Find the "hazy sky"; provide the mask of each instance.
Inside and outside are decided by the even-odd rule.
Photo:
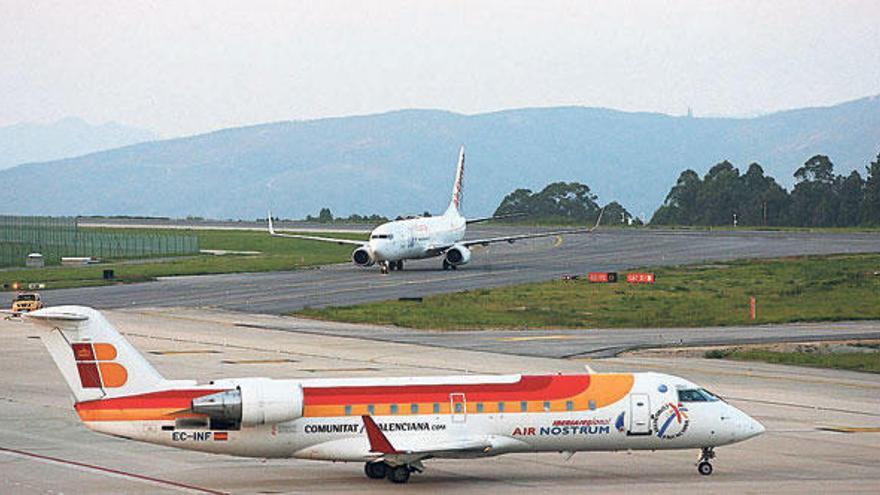
[[[252,123],[378,112],[403,108],[437,108],[472,113],[527,106],[577,105],[683,114],[690,105],[697,115],[742,115],[797,107],[827,105],[880,92],[880,1],[760,1],[594,2],[501,1],[265,2],[176,1],[146,2],[0,0],[0,126],[23,121],[44,122],[75,115],[97,124],[110,120],[151,129],[166,137]]]

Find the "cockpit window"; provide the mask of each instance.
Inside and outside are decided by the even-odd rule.
[[[371,234],[371,239],[389,239],[389,240],[393,239],[393,234],[373,234],[372,236]]]
[[[704,389],[678,389],[678,398],[679,402],[712,402],[720,400],[718,397]]]

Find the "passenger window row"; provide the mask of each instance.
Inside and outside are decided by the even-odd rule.
[[[472,403],[466,412],[464,402],[455,402],[453,405],[454,412],[459,414],[467,412],[483,413],[487,412],[483,402]],[[402,410],[399,404],[390,404],[388,407],[388,414],[393,415],[401,414]],[[503,413],[507,411],[506,402],[497,402],[495,411],[488,411],[493,412]],[[529,412],[529,401],[519,401],[518,412]],[[419,404],[414,403],[409,405],[408,414],[419,414],[420,411]],[[575,406],[574,401],[568,399],[564,404],[565,411],[575,411]],[[549,412],[553,410],[551,401],[543,401],[542,406],[542,411]],[[442,410],[441,403],[433,403],[432,413],[436,414],[440,414]],[[344,405],[344,414],[348,416],[353,414],[353,405]],[[588,410],[596,410],[596,400],[589,399],[587,405]],[[367,413],[371,415],[376,414],[376,406],[370,403],[367,407]],[[693,391],[680,391],[679,392],[680,401],[689,401],[681,398],[684,392],[686,397],[692,397],[686,393]],[[716,398],[711,399],[701,399],[704,400],[719,400]],[[708,392],[702,391],[712,397]]]

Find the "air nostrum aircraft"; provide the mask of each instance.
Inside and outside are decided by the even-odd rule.
[[[714,448],[746,440],[764,432],[763,425],[695,383],[675,376],[655,373],[431,376],[427,377],[283,379],[235,378],[203,382],[165,379],[97,310],[79,306],[58,306],[35,311],[22,317],[46,327],[41,337],[74,395],[76,412],[87,427],[101,433],[156,444],[211,453],[264,458],[290,458],[364,463],[366,477],[405,484],[413,472],[422,472],[426,460],[434,458],[479,458],[515,453],[641,450],[699,449],[698,472],[711,475]]]

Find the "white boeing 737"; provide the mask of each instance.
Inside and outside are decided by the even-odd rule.
[[[367,267],[378,263],[384,274],[389,270],[402,270],[405,259],[420,259],[443,256],[443,270],[454,269],[469,262],[471,258],[471,247],[479,245],[486,246],[493,243],[504,242],[512,243],[518,240],[574,234],[589,234],[601,223],[602,209],[593,228],[579,228],[537,233],[468,240],[464,240],[467,224],[487,221],[497,217],[489,217],[467,220],[460,212],[463,189],[465,154],[463,145],[460,152],[450,204],[442,216],[430,217],[416,217],[384,223],[373,230],[368,241],[363,241],[307,235],[279,233],[275,230],[270,213],[268,217],[268,231],[274,236],[356,245],[351,258],[356,265]]]
[[[285,458],[364,463],[366,477],[402,483],[425,468],[422,462],[433,458],[471,459],[515,453],[602,451],[699,449],[698,470],[701,475],[711,475],[715,447],[736,443],[763,433],[763,426],[743,412],[693,382],[672,375],[653,373],[502,375],[280,379],[260,378],[216,379],[212,381],[166,380],[97,310],[78,306],[61,306],[26,313],[22,317],[44,327],[41,338],[74,395],[74,409],[83,423],[94,431],[123,438],[201,452],[260,458]]]

